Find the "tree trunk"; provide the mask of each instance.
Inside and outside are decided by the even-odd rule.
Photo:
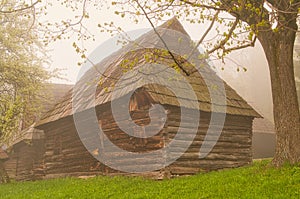
[[[268,31],[259,33],[258,37],[263,47],[268,62],[270,73],[272,89],[274,119],[276,132],[276,152],[273,161],[274,165],[279,166],[286,162],[293,164],[300,163],[300,122],[299,105],[298,103],[294,75],[293,54],[293,50],[295,38],[295,31],[286,28],[278,32]],[[292,25],[297,27],[296,22]],[[293,29],[297,29],[294,26]]]

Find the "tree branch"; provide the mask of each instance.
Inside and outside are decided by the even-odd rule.
[[[155,33],[159,38],[163,44],[164,46],[167,50],[169,54],[172,58],[178,67],[188,76],[189,76],[189,73],[182,67],[168,47],[166,43],[162,37],[161,37],[151,20],[148,15],[146,11],[139,2],[140,1],[136,0],[135,1],[138,5],[138,6],[142,11],[150,24],[153,29]]]
[[[17,9],[5,11],[1,10],[0,11],[1,14],[9,14],[23,11],[25,10],[34,8],[37,4],[41,2],[41,0],[37,0],[37,1],[33,3],[29,6]]]
[[[190,5],[194,7],[204,8],[213,10],[222,11],[226,11],[226,9],[224,8],[222,8],[215,6],[208,5],[196,3],[197,2],[193,2],[186,0],[180,0],[180,2]]]
[[[238,19],[240,18],[236,18],[235,21],[229,31],[227,36],[219,43],[220,44],[216,46],[212,49],[208,51],[208,54],[210,54],[217,50],[221,48],[224,48],[224,45],[228,42],[232,35],[240,20]]]
[[[188,59],[192,56],[195,51],[200,45],[203,42],[205,38],[211,30],[214,24],[217,19],[220,12],[219,9],[214,16],[209,27],[207,28],[206,32],[205,32],[197,43],[195,47],[193,49],[188,57]]]
[[[253,40],[252,39],[251,43],[245,44],[246,45],[236,46],[231,48],[227,48],[226,50],[226,48],[222,51],[226,53],[227,52],[231,52],[231,51],[243,49],[249,47],[254,47],[255,45],[255,44],[257,37],[255,36]]]

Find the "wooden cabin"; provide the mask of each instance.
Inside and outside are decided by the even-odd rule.
[[[6,150],[8,155],[7,161],[5,161],[4,166],[7,172],[8,176],[11,180],[22,181],[41,179],[44,175],[43,170],[43,160],[45,152],[44,137],[43,131],[34,128],[35,123],[30,126],[24,129],[15,135]],[[42,114],[47,112],[47,110],[51,109],[66,93],[66,92],[72,88],[72,85],[58,84],[47,84],[44,91],[47,97],[47,98],[42,100],[42,108],[40,111]]]
[[[84,74],[82,79],[73,87],[78,91],[70,91],[61,102],[50,111],[36,124],[35,128],[43,130],[45,135],[45,153],[43,165],[45,178],[88,175],[140,175],[159,179],[182,175],[190,175],[202,171],[206,171],[243,166],[252,162],[252,122],[255,117],[261,116],[243,100],[236,92],[220,79],[203,59],[198,66],[186,60],[176,50],[182,51],[180,53],[188,54],[192,51],[197,51],[197,58],[201,54],[196,50],[192,50],[190,38],[178,20],[173,18],[156,29],[160,37],[153,31],[148,32],[103,60]],[[142,84],[143,81],[152,75],[146,71],[132,70],[141,68],[150,62],[173,68],[190,84],[195,94],[196,99],[189,95],[188,89],[180,78],[169,78],[168,74],[159,80],[177,89],[178,93],[174,93],[168,88],[158,83]],[[221,83],[224,84],[226,104],[212,104],[210,95],[209,86],[215,87]],[[213,141],[218,135],[213,133],[207,136],[209,126],[217,132],[218,127],[222,129],[220,137],[210,153],[205,158],[199,158],[200,146],[209,148]],[[165,44],[161,41],[162,37],[168,45],[169,49],[176,49],[172,54],[160,50]],[[225,114],[224,126],[216,122],[211,122],[212,116],[221,118]],[[105,138],[125,152],[119,153],[110,145],[106,145]],[[121,85],[115,85],[125,72],[128,76]],[[199,70],[213,83],[207,86],[201,74],[195,68]],[[148,159],[147,155],[154,151],[159,151],[154,158]],[[115,118],[116,116],[127,129],[121,129]],[[139,172],[144,168],[160,168],[152,171]],[[131,153],[143,154],[139,160],[133,157]],[[97,76],[104,66],[108,66],[101,77]],[[150,137],[145,136],[146,128],[148,133],[159,131]],[[104,134],[99,134],[93,127],[100,127]],[[120,109],[112,110],[112,104],[120,105]],[[219,96],[224,96],[217,86],[215,90]],[[136,172],[128,172],[116,168],[120,165],[128,171],[138,171]],[[176,144],[172,148],[167,146],[175,140]],[[129,99],[129,105],[123,103],[123,99]],[[122,111],[125,107],[129,112],[129,116]],[[97,159],[107,157],[106,161],[101,161]],[[185,118],[181,117],[181,113],[185,113]],[[109,166],[115,160],[114,167]],[[180,63],[180,68],[173,66]],[[73,104],[75,99],[78,107]],[[155,79],[158,75],[152,74]],[[82,115],[76,119],[77,114]],[[196,127],[195,134],[192,130]],[[113,97],[113,89],[116,95]],[[94,84],[90,83],[99,80]],[[180,132],[181,136],[176,136]],[[172,163],[168,161],[172,158]],[[206,139],[205,147],[203,144]]]
[[[7,150],[9,158],[4,164],[4,166],[10,179],[18,181],[24,181],[36,179],[40,179],[44,176],[43,169],[38,167],[38,166],[42,165],[43,158],[44,154],[44,135],[43,131],[33,128],[33,124],[32,126],[22,131],[19,135],[19,137],[14,140],[11,145]],[[35,171],[32,170],[35,169]]]

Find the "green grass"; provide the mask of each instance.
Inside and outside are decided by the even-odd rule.
[[[255,162],[252,166],[200,174],[194,176],[177,178],[169,180],[157,181],[147,180],[140,178],[116,177],[98,177],[87,179],[70,178],[31,182],[5,184],[0,186],[0,198],[11,198],[15,199],[30,198],[47,198],[45,199],[55,198],[153,198],[246,198],[300,198],[300,167],[291,166],[287,165],[279,169],[268,166],[269,161]]]

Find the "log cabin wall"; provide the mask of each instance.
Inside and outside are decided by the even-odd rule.
[[[92,156],[86,149],[79,138],[75,127],[74,122],[72,117],[68,117],[48,124],[43,127],[45,134],[45,143],[44,168],[45,178],[53,178],[71,176],[77,176],[98,173],[101,171],[101,167],[97,163],[97,162]]]
[[[167,169],[170,173],[171,176],[185,175],[189,175],[197,173],[201,171],[209,171],[227,168],[237,167],[249,164],[252,162],[252,123],[253,117],[247,117],[230,115],[226,115],[224,126],[220,137],[210,153],[204,159],[199,159],[199,151],[204,139],[207,134],[208,127],[210,120],[211,114],[206,112],[201,112],[198,132],[193,142],[185,153],[175,162],[170,165]],[[180,113],[178,108],[172,106],[171,110],[172,114],[169,114],[168,129],[170,140],[174,137],[177,132],[179,124],[178,115]],[[181,123],[185,136],[192,136],[189,127],[189,122],[193,122],[192,114],[190,119]],[[168,153],[171,155],[176,152],[176,148]],[[208,140],[216,137],[213,135],[209,136]],[[181,143],[185,142],[184,137]]]
[[[4,168],[5,168],[7,173],[9,177],[9,179],[14,180],[16,179],[17,163],[18,158],[17,154],[16,154],[12,152],[9,153],[9,158],[8,160],[4,162]]]
[[[36,172],[37,175],[35,175],[34,168],[38,169],[40,165],[40,164],[43,160],[44,152],[44,141],[43,139],[41,140],[35,140],[30,143],[27,143],[23,141],[16,144],[13,147],[9,154],[9,158],[10,159],[5,162],[4,166],[10,179],[18,181],[24,181],[42,179],[43,177],[43,171],[39,172],[40,173]]]
[[[4,161],[6,160],[1,160],[0,158],[0,184],[9,182],[9,177],[6,170],[4,166]]]
[[[44,178],[44,164],[45,146],[45,140],[43,139],[38,139],[36,140],[32,140],[31,146],[34,150],[34,152],[33,156],[34,160],[32,166],[32,172],[31,170],[33,180],[39,180]],[[27,180],[32,180],[30,179],[29,179]]]
[[[164,147],[166,139],[167,129],[164,121],[162,121],[162,112],[148,103],[133,107],[131,103],[130,103],[129,107],[131,119],[134,121],[130,122],[128,116],[122,112],[114,112],[115,115],[118,115],[118,119],[127,126],[126,133],[122,131],[116,122],[110,109],[101,108],[102,113],[99,113],[99,122],[105,134],[113,144],[126,151],[137,153],[145,153],[144,159],[140,160],[138,167],[141,168],[156,166],[163,167],[165,163],[165,157],[163,152],[158,154],[155,160],[147,158],[146,152],[156,151]],[[136,160],[133,156],[128,153],[116,154],[115,151],[107,147],[104,146],[105,154],[111,157],[118,158],[118,162],[124,168],[133,170],[137,167]],[[162,179],[165,175],[164,170],[157,170],[138,174],[130,173],[117,172],[118,174],[134,176],[137,175],[158,179]],[[141,136],[145,136],[147,132],[155,132],[156,134],[147,138],[141,138]],[[149,115],[149,110],[151,107],[151,121]],[[141,127],[135,128],[133,123]],[[135,136],[130,136],[128,131],[132,134]]]
[[[44,168],[45,178],[52,178],[70,176],[93,175],[137,175],[114,170],[101,163],[90,154],[82,143],[77,133],[75,125],[72,117],[68,117],[48,124],[42,127],[45,133],[45,147]],[[114,120],[109,104],[97,109],[98,121],[106,136],[117,146],[127,151],[138,152],[145,152],[162,148],[164,145],[164,141],[163,137],[166,129],[164,127],[154,136],[150,138],[137,138],[124,133],[118,126]],[[132,157],[124,155],[119,156],[107,147],[103,148],[96,146],[92,153],[100,153],[100,150],[105,150],[105,154],[114,157],[118,157],[121,164],[128,168],[132,167],[136,167],[135,161]],[[145,125],[149,123],[149,106],[140,107],[140,109],[131,111],[130,114],[136,124],[141,125]],[[142,176],[153,178],[163,178],[164,174],[162,171],[155,171],[142,174]],[[158,124],[155,120],[161,121],[160,114],[153,114],[152,117],[154,124]],[[86,129],[87,133],[94,130],[87,126]],[[134,132],[137,136],[145,132],[138,131]],[[149,129],[157,130],[157,126],[153,126]],[[165,160],[157,160],[158,163],[163,163]],[[95,138],[86,137],[86,139],[92,140]],[[85,117],[84,119],[88,120],[92,118]],[[124,122],[128,122],[128,119],[124,119]],[[146,158],[144,164],[148,164]],[[136,129],[132,128],[133,132]]]
[[[6,152],[0,147],[0,184],[9,182],[9,178],[6,170],[4,166],[4,162],[8,160],[9,157],[8,156]]]
[[[189,175],[197,173],[200,171],[207,171],[242,166],[251,163],[252,159],[251,143],[252,129],[252,117],[244,117],[231,115],[227,115],[223,130],[218,142],[208,156],[203,159],[199,159],[199,150],[207,131],[211,115],[205,112],[201,112],[198,132],[192,144],[184,154],[176,161],[166,168],[156,171],[144,173],[139,175],[157,179],[181,175]],[[45,125],[46,146],[46,150],[44,162],[46,178],[87,175],[137,175],[114,170],[96,160],[85,148],[78,136],[72,117],[70,117]],[[117,146],[127,151],[138,152],[145,152],[160,149],[170,142],[177,132],[180,122],[181,122],[185,136],[192,136],[189,127],[194,120],[193,115],[185,121],[180,121],[180,107],[168,106],[164,108],[168,111],[168,118],[161,131],[151,138],[138,138],[130,136],[122,131],[115,122],[108,105],[97,109],[99,120],[98,121],[107,137]],[[95,153],[102,152],[98,150],[105,150],[105,154],[118,159],[122,165],[128,168],[136,167],[135,161],[132,157],[121,154],[116,154],[109,148],[105,147],[101,149],[95,147]],[[149,123],[149,107],[146,106],[130,112],[131,116],[136,124],[144,126]],[[167,155],[158,157],[156,164],[163,164],[166,160],[161,158],[168,158],[168,155],[176,154],[176,147],[172,151],[168,151]],[[155,125],[161,118],[159,114],[151,116]],[[145,157],[145,165],[149,163]],[[182,144],[186,141],[182,137]],[[128,121],[125,117],[123,121]],[[158,129],[154,125],[153,129]],[[139,134],[144,132],[135,132]],[[144,165],[139,165],[140,168]]]

